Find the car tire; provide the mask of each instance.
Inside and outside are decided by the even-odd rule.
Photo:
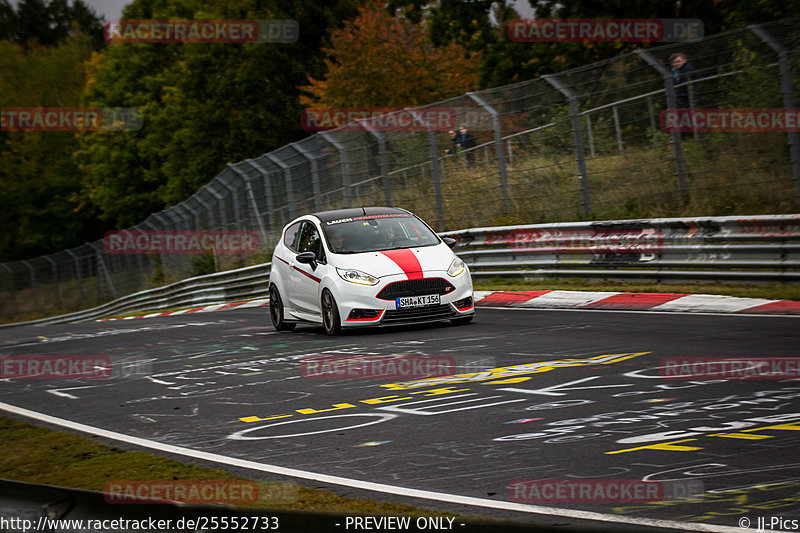
[[[323,326],[327,335],[337,335],[341,333],[341,322],[337,304],[332,294],[328,289],[324,289],[321,298],[321,306]]]
[[[451,322],[454,325],[464,325],[468,324],[473,321],[474,315],[463,317],[452,319]]]
[[[270,287],[269,295],[270,297],[269,309],[270,307],[270,315],[273,325],[277,331],[290,331],[295,329],[296,324],[292,323],[286,322],[284,316],[284,306],[279,292],[276,286],[273,283]]]

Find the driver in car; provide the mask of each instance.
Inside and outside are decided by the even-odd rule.
[[[331,250],[335,253],[341,252],[343,249],[343,235],[337,232],[329,235],[329,243]]]
[[[393,227],[387,227],[382,229],[379,233],[379,238],[381,245],[390,248],[394,246],[395,233]]]

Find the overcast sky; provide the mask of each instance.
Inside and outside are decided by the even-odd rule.
[[[131,0],[84,0],[84,2],[92,7],[100,14],[104,15],[106,20],[120,20],[123,7],[131,2]]]
[[[106,20],[115,20],[120,19],[123,7],[131,2],[133,0],[84,0],[84,2],[94,8],[97,13],[103,15]],[[20,0],[11,0],[11,4],[16,7]]]

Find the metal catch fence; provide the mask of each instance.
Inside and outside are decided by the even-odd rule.
[[[678,107],[794,109],[794,96],[800,77],[800,18],[726,32],[695,41],[649,48],[591,65],[511,85],[480,91],[413,109],[412,113],[438,108],[450,109],[475,137],[477,146],[465,152],[445,154],[451,143],[446,131],[377,131],[364,122],[322,132],[254,158],[230,164],[192,196],[128,229],[133,231],[238,230],[258,233],[259,253],[198,256],[165,253],[121,254],[107,251],[102,240],[34,259],[0,264],[0,320],[9,321],[84,309],[140,291],[204,273],[267,262],[280,229],[296,215],[320,210],[365,205],[394,205],[410,209],[431,223],[437,231],[504,224],[667,217],[682,215],[733,215],[745,204],[752,214],[793,213],[800,207],[800,142],[796,131],[726,133],[668,132],[661,126],[665,110]],[[697,75],[688,84],[676,85],[666,59],[678,51],[686,54]]]

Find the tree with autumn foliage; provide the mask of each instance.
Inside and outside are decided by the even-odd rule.
[[[301,97],[301,104],[308,107],[407,107],[424,105],[463,94],[478,88],[480,61],[479,54],[469,52],[460,44],[450,43],[437,47],[427,38],[425,29],[405,18],[393,16],[387,12],[383,1],[373,1],[360,8],[358,16],[331,34],[331,47],[324,49],[328,71],[326,79],[320,80],[309,77],[310,85],[299,88],[308,94]]]

